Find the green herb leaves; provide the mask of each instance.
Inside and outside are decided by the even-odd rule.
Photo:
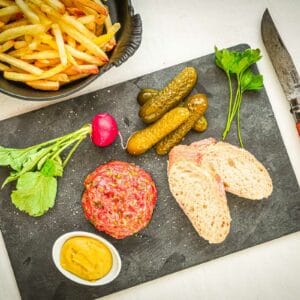
[[[60,176],[60,178],[63,174],[63,169],[62,162],[57,160],[49,159],[47,159],[44,164],[41,170],[41,173],[45,176],[50,176],[48,177],[56,176]]]
[[[256,75],[249,69],[245,71],[241,78],[241,83],[240,81],[242,93],[243,92],[248,91],[259,91],[263,86],[263,76],[259,74],[257,75]]]
[[[242,101],[243,93],[246,91],[256,91],[260,90],[263,86],[263,79],[262,75],[256,75],[249,69],[251,65],[258,61],[261,57],[259,49],[247,49],[241,52],[235,51],[230,51],[226,49],[219,50],[215,46],[215,62],[218,67],[225,71],[228,80],[229,88],[229,101],[227,119],[226,125],[222,136],[224,140],[229,132],[233,121],[237,116],[237,125],[239,141],[241,146],[243,147],[243,143],[241,134],[240,121],[240,109]],[[235,94],[235,97],[233,97],[232,78],[235,77],[237,81],[237,86]]]
[[[43,215],[48,209],[53,207],[55,202],[56,195],[57,189],[57,179],[54,177],[45,176],[40,172],[28,172],[19,177],[16,187],[16,190],[12,192],[11,197],[13,203],[18,209],[27,213],[31,216],[36,217]]]
[[[12,181],[17,180],[16,190],[12,191],[11,198],[13,203],[18,209],[27,213],[31,216],[37,217],[43,215],[50,208],[54,206],[57,189],[57,181],[56,177],[63,175],[63,169],[79,145],[91,131],[91,125],[84,125],[81,129],[66,135],[37,145],[22,149],[16,149],[0,147],[0,166],[6,166],[12,169],[11,173],[2,184],[2,188],[8,183]],[[64,161],[61,160],[60,155],[63,151],[67,151],[72,146]]]

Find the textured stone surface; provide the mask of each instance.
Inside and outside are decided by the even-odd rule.
[[[153,150],[139,157],[131,156],[121,149],[119,140],[109,148],[96,148],[87,140],[82,143],[65,170],[63,178],[59,179],[59,188],[55,207],[41,218],[32,218],[16,210],[10,200],[10,192],[14,187],[12,183],[0,192],[0,224],[20,290],[23,299],[90,299],[129,287],[257,244],[300,230],[300,191],[280,135],[266,92],[263,90],[258,93],[249,93],[245,95],[241,113],[243,134],[245,147],[255,155],[268,169],[273,180],[274,192],[267,201],[246,201],[228,194],[228,199],[232,220],[231,232],[225,242],[219,245],[210,245],[196,234],[192,226],[170,194],[168,187],[166,173],[166,157],[158,157]],[[112,242],[120,252],[123,264],[120,275],[113,283],[100,287],[85,287],[71,282],[58,272],[52,261],[51,254],[53,242],[62,234],[69,231],[82,230],[96,233],[94,229],[84,218],[81,207],[82,182],[87,174],[103,163],[117,159],[135,163],[151,173],[157,185],[159,193],[157,205],[151,222],[147,228],[136,235],[122,240],[116,240],[100,232],[97,233]],[[199,81],[193,92],[206,92],[209,99],[209,108],[207,114],[209,128],[204,134],[190,133],[182,143],[187,143],[207,137],[220,137],[226,119],[228,94],[226,78],[223,72],[214,66],[214,55],[210,55],[107,88],[103,90],[4,121],[0,122],[0,145],[12,147],[25,147],[75,130],[90,120],[95,113],[107,111],[113,114],[119,123],[119,128],[126,140],[134,132],[144,126],[137,116],[139,107],[135,99],[139,89],[144,87],[161,88],[185,66],[193,66],[198,69]],[[227,141],[238,144],[234,126]],[[6,169],[0,168],[0,177],[1,183],[8,173]],[[240,44],[237,49],[246,47]]]

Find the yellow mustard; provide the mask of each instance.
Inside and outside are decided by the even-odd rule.
[[[82,236],[74,237],[67,240],[64,244],[61,251],[60,260],[61,266],[66,270],[83,279],[90,281],[95,281],[105,276],[110,270],[112,266],[112,255],[110,251],[105,244],[96,239]]]

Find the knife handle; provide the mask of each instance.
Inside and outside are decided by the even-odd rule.
[[[300,122],[297,122],[296,125],[297,130],[300,137]]]
[[[290,110],[293,115],[295,120],[296,126],[299,135],[300,137],[300,97],[296,97],[296,98],[290,100],[290,102],[291,110]]]

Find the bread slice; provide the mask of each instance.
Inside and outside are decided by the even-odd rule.
[[[170,191],[191,222],[193,226],[199,235],[211,243],[220,243],[224,241],[230,230],[230,224],[231,220],[223,183],[218,175],[211,171],[209,167],[205,164],[197,165],[191,161],[182,159],[179,159],[170,165],[168,176]]]
[[[273,188],[271,177],[266,169],[251,153],[244,149],[237,147],[225,142],[219,142],[210,144],[206,143],[206,147],[203,147],[203,140],[202,143],[197,142],[190,145],[190,147],[197,148],[202,161],[209,164],[212,169],[219,175],[224,183],[225,190],[240,197],[252,200],[258,200],[269,197],[271,195]]]
[[[187,160],[195,162],[198,166],[200,164],[202,160],[202,156],[201,152],[202,148],[203,150],[207,148],[208,146],[216,143],[216,140],[213,138],[208,138],[192,143],[190,146],[186,145],[178,145],[172,148],[169,154],[168,167],[169,169],[175,161],[183,160]]]

